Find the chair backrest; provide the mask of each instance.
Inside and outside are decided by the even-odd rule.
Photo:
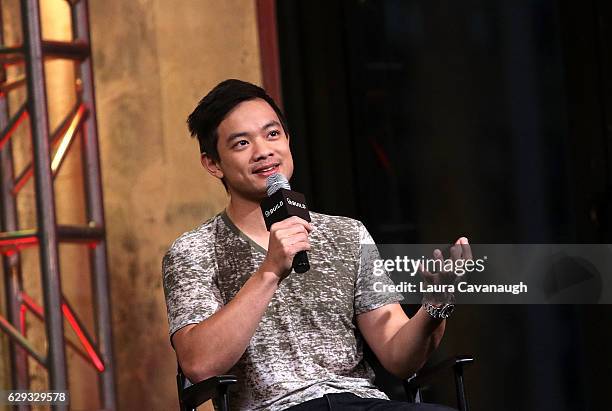
[[[177,364],[177,373],[176,377],[177,383],[177,391],[179,403],[179,407],[180,411],[196,411],[192,408],[188,408],[184,403],[183,398],[183,394],[185,389],[192,385],[190,381],[186,378],[181,369]]]
[[[208,400],[212,400],[219,411],[229,411],[229,387],[237,383],[237,377],[233,375],[220,375],[195,383],[191,383],[182,372],[179,366],[177,366],[177,385],[179,402],[181,411],[193,411],[202,404]]]

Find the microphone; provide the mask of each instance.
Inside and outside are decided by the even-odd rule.
[[[304,195],[298,192],[292,191],[290,186],[285,176],[279,173],[275,173],[267,178],[267,191],[268,197],[264,199],[260,205],[264,218],[267,230],[269,231],[272,224],[283,220],[293,216],[297,216],[309,222],[311,221]],[[292,267],[296,273],[304,273],[310,269],[308,258],[306,251],[300,251],[294,257]]]

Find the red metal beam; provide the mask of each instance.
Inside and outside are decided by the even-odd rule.
[[[105,231],[102,227],[89,224],[91,225],[85,226],[57,225],[58,240],[63,243],[85,243],[94,248],[104,237]],[[38,244],[38,232],[34,229],[5,232],[0,232],[0,253],[7,254],[11,254],[24,248],[36,245]]]
[[[11,119],[5,128],[1,133],[0,140],[0,149],[8,142],[12,135],[19,126],[23,121],[24,119],[28,117],[28,113],[26,108],[26,104],[23,104],[19,110],[15,114]]]
[[[278,39],[276,16],[276,0],[257,0],[256,3],[261,67],[264,88],[267,92],[282,109],[282,93]]]
[[[99,355],[86,331],[66,300],[63,297],[62,310],[64,316],[74,331],[85,350],[87,354],[79,349],[76,345],[69,340],[66,340],[67,345],[74,349],[78,354],[96,368],[99,372],[103,372],[105,367]],[[33,300],[29,295],[24,292],[21,292],[21,298],[25,307],[32,311],[39,319],[44,321],[44,309]]]
[[[77,336],[83,347],[89,356],[89,358],[99,372],[104,372],[105,367],[97,351],[92,344],[80,322],[66,302],[62,302],[62,311],[65,317]]]

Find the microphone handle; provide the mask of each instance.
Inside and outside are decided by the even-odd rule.
[[[293,260],[292,267],[296,273],[300,273],[298,274],[304,273],[310,269],[308,258],[306,251],[300,251],[295,255]]]

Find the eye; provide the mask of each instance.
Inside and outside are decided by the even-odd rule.
[[[281,135],[279,134],[281,134],[279,130],[271,130],[269,134],[269,137],[277,137]]]
[[[232,148],[239,149],[247,145],[248,143],[248,141],[243,139],[236,142],[232,147]]]

